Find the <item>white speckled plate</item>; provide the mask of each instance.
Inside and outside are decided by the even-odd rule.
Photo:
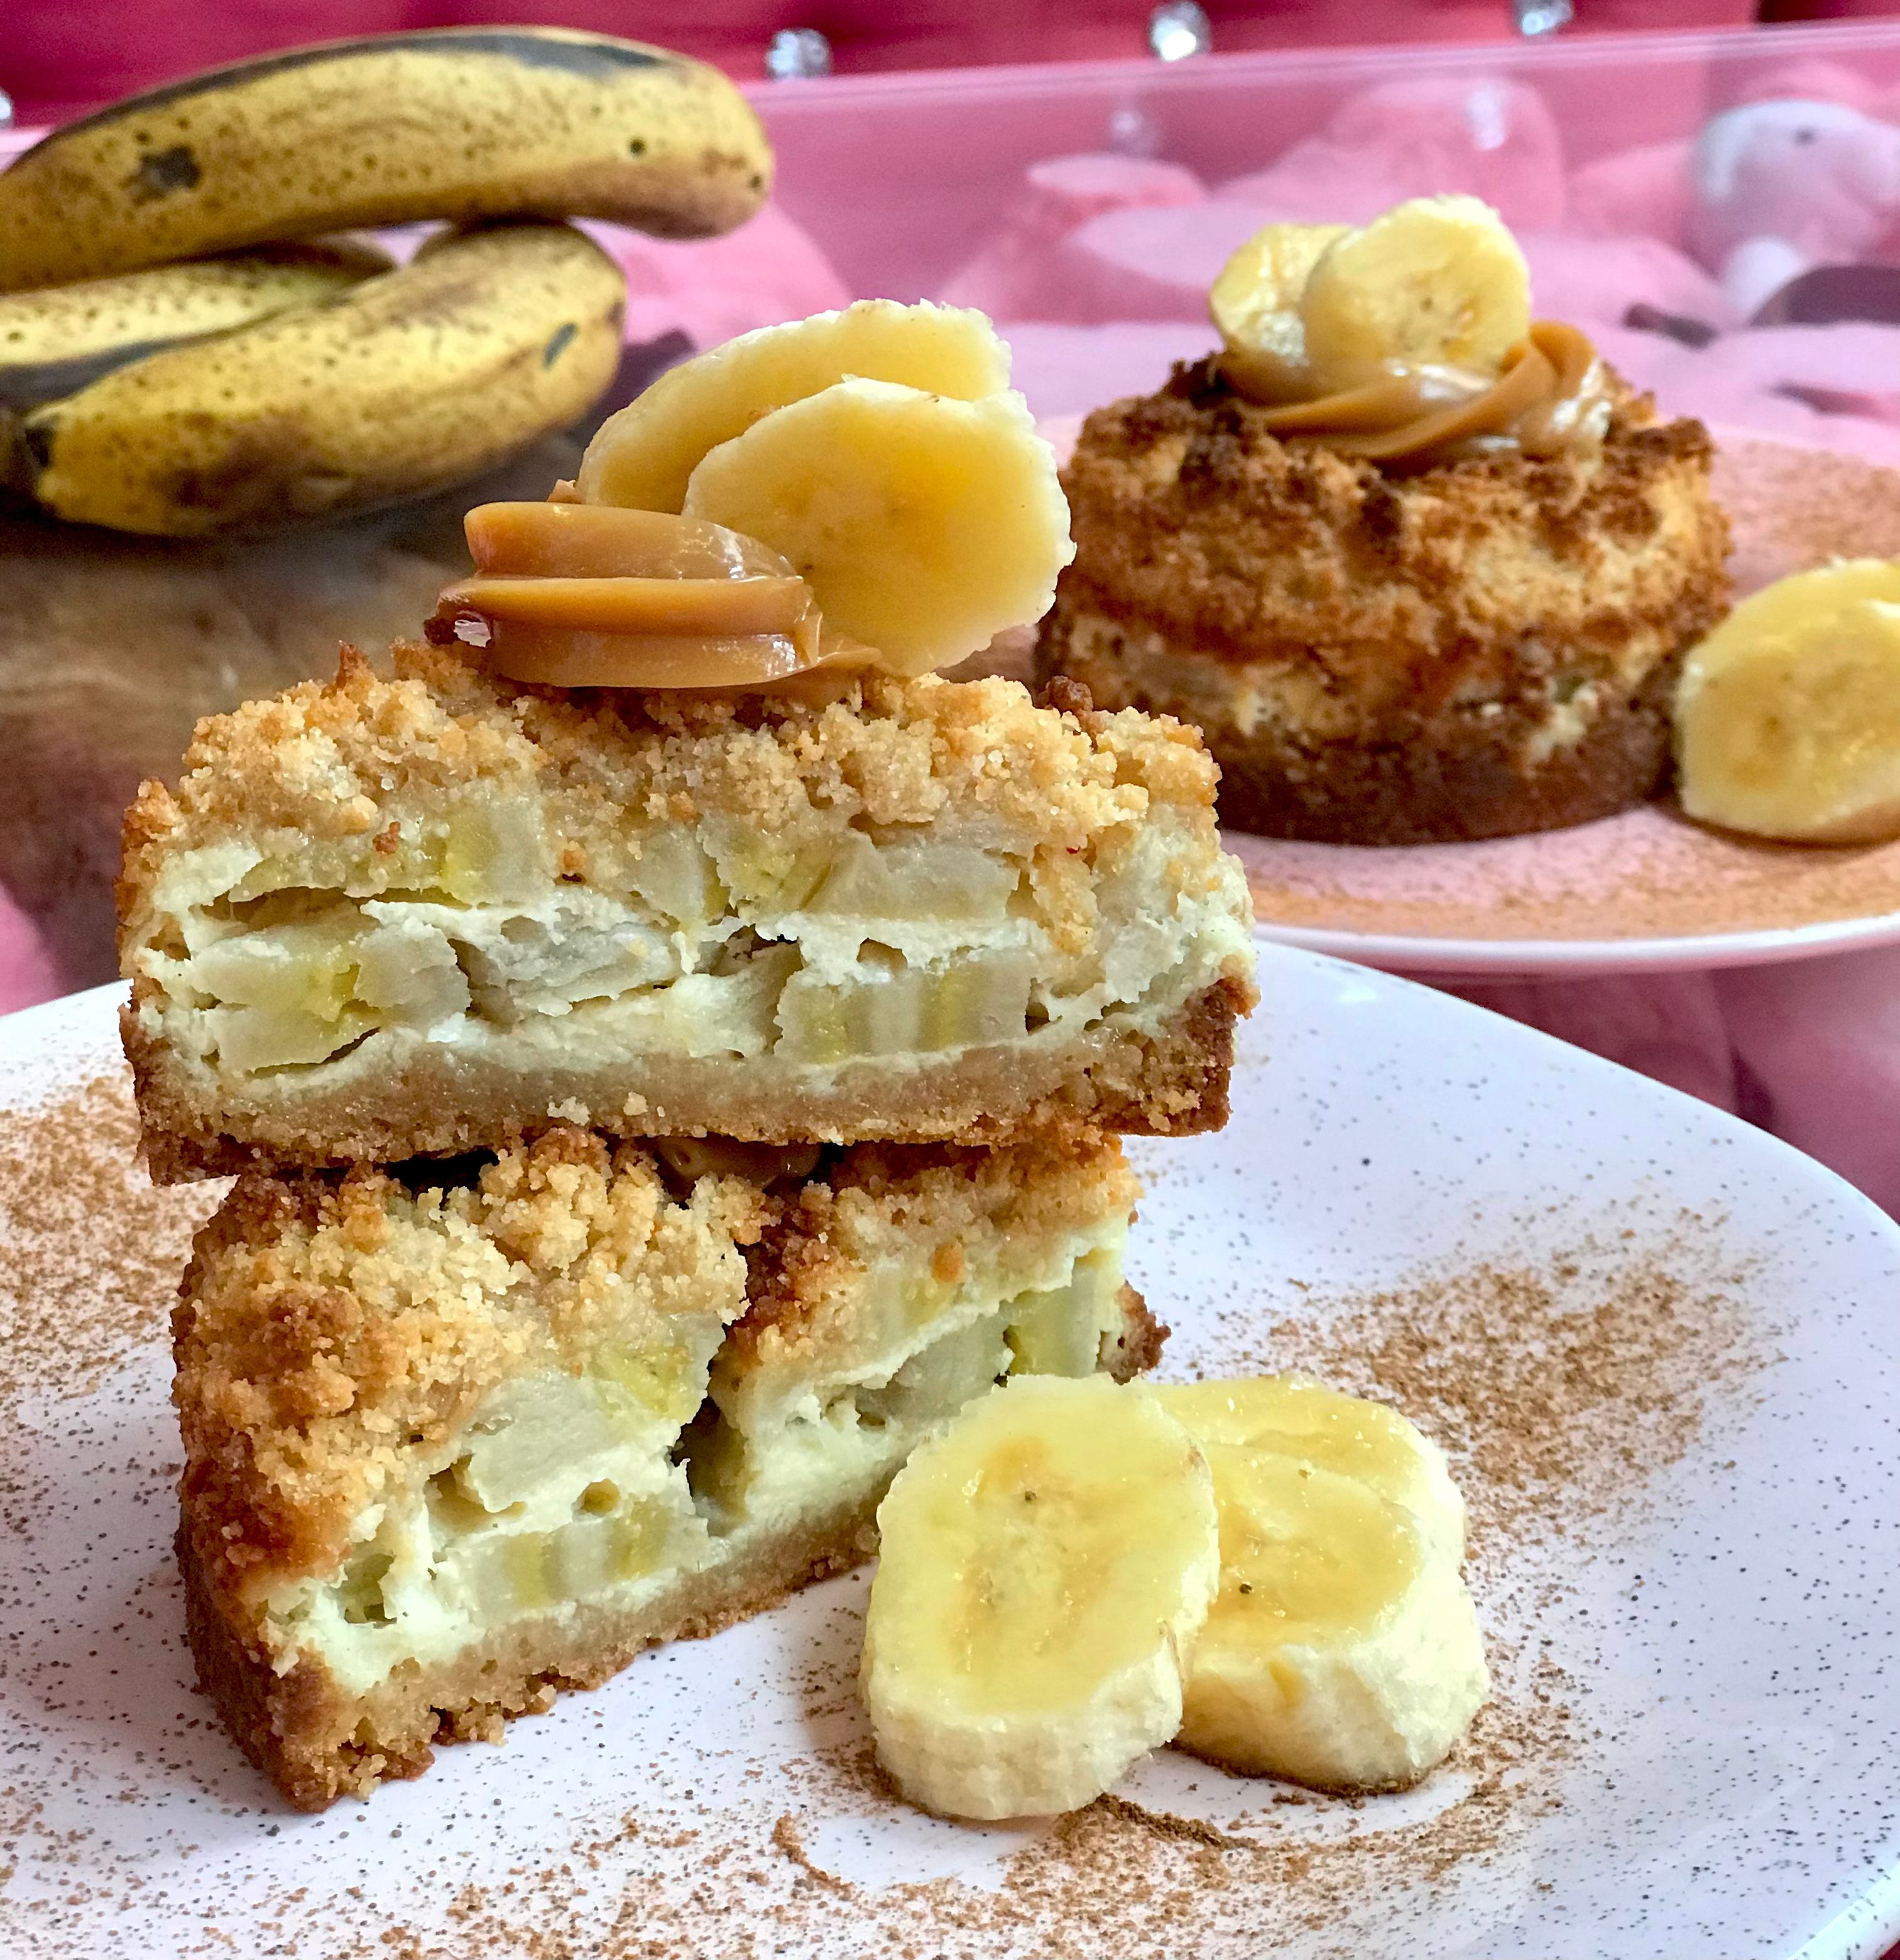
[[[110,994],[101,991],[0,1023],[0,1284],[14,1406],[0,1432],[8,1529],[0,1538],[0,1950],[37,1955],[724,1955],[830,1954],[1534,1956],[1534,1960],[1869,1960],[1900,1932],[1900,1232],[1843,1183],[1776,1141],[1648,1081],[1432,992],[1300,953],[1269,947],[1224,1136],[1135,1150],[1148,1188],[1135,1245],[1135,1278],[1174,1329],[1168,1372],[1302,1360],[1378,1386],[1448,1440],[1474,1508],[1473,1575],[1499,1694],[1470,1745],[1415,1792],[1353,1805],[1240,1780],[1164,1753],[1078,1822],[976,1830],[925,1819],[891,1801],[870,1775],[852,1685],[861,1573],[716,1638],[653,1652],[608,1686],[514,1726],[505,1745],[447,1748],[427,1777],[311,1818],[289,1814],[234,1752],[192,1688],[167,1542],[177,1452],[161,1354],[131,1332],[160,1303],[111,1295],[205,1195],[140,1201],[74,1131],[75,1108],[123,1125],[123,1091],[79,1087],[116,1066]],[[56,1283],[103,1373],[90,1389],[45,1332]],[[78,1220],[62,1263],[33,1234],[64,1195]]]

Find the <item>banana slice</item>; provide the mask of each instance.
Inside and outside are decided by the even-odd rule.
[[[949,663],[982,648],[1003,628],[1038,619],[1052,602],[1057,574],[1074,556],[1066,505],[1052,454],[1020,397],[1011,392],[967,401],[889,382],[852,378],[777,409],[705,455],[692,472],[684,500],[685,513],[744,533],[783,555],[810,585],[828,628],[877,649],[889,671],[912,676]]]
[[[1221,1517],[1222,1592],[1195,1653],[1179,1739],[1183,1746],[1240,1773],[1275,1774],[1331,1789],[1384,1789],[1410,1783],[1443,1757],[1489,1691],[1481,1642],[1461,1573],[1466,1510],[1441,1450],[1398,1412],[1295,1375],[1158,1387],[1154,1392],[1200,1442],[1212,1466]]]
[[[737,437],[763,415],[853,377],[898,383],[960,400],[973,401],[1008,387],[1010,353],[986,317],[975,310],[874,300],[743,335],[669,371],[601,426],[584,456],[576,485],[584,501],[676,512],[683,509],[689,479],[709,450]]]
[[[1494,373],[1507,352],[1527,334],[1531,320],[1528,269],[1521,250],[1495,211],[1471,196],[1451,195],[1408,200],[1329,244],[1314,264],[1298,303],[1307,355],[1314,366],[1342,386],[1387,362],[1456,367]]]
[[[1488,1678],[1475,1615],[1456,1563],[1435,1547],[1416,1516],[1355,1478],[1295,1456],[1236,1445],[1205,1445],[1221,1511],[1221,1590],[1194,1651],[1178,1743],[1238,1774],[1275,1775],[1329,1790],[1373,1790],[1407,1787],[1442,1759],[1488,1694]]]
[[[1208,1464],[1186,1431],[1145,1389],[1093,1377],[1018,1376],[967,1407],[949,1430],[915,1452],[879,1509],[882,1551],[869,1605],[861,1676],[880,1761],[906,1797],[939,1814],[985,1819],[1058,1812],[1090,1802],[1144,1753],[1169,1740],[1181,1720],[1183,1668],[1219,1581],[1218,1526]]]
[[[1783,579],[1744,600],[1687,657],[1674,704],[1680,799],[1684,811],[1701,821],[1772,838],[1820,844],[1872,843],[1900,835],[1900,562],[1847,560]]]
[[[1222,364],[1245,392],[1258,396],[1295,396],[1306,383],[1307,361],[1304,326],[1300,310],[1301,297],[1315,264],[1330,245],[1348,234],[1348,226],[1274,224],[1258,232],[1230,256],[1210,291],[1209,313],[1227,347]]]
[[[1415,1515],[1432,1553],[1460,1566],[1465,1553],[1466,1508],[1442,1449],[1398,1411],[1339,1391],[1308,1377],[1289,1375],[1156,1386],[1154,1391],[1202,1445],[1233,1446],[1297,1458],[1352,1478]]]

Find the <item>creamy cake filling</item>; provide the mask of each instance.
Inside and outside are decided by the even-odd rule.
[[[1159,702],[1203,727],[1230,728],[1243,738],[1275,731],[1305,742],[1356,739],[1365,735],[1364,708],[1333,687],[1323,670],[1311,660],[1236,661],[1177,644],[1152,628],[1088,612],[1077,612],[1067,622],[1067,655],[1080,672],[1121,675],[1123,696]],[[1559,667],[1548,677],[1539,719],[1520,745],[1525,763],[1533,768],[1583,741],[1607,710],[1623,698],[1669,650],[1658,634],[1632,634],[1606,675]],[[1520,695],[1507,705],[1475,676],[1449,694],[1444,707],[1490,720],[1526,704]]]
[[[634,1612],[690,1575],[743,1560],[797,1523],[830,1521],[867,1503],[923,1436],[1010,1372],[1088,1374],[1108,1358],[1122,1328],[1121,1253],[1128,1221],[1119,1217],[1031,1243],[999,1244],[951,1278],[932,1249],[886,1259],[866,1276],[844,1332],[792,1341],[782,1352],[721,1338],[716,1311],[669,1316],[641,1346],[610,1349],[580,1374],[549,1370],[516,1379],[489,1395],[463,1428],[432,1451],[417,1451],[400,1488],[361,1513],[342,1569],[280,1586],[267,1599],[266,1637],[281,1674],[307,1656],[320,1659],[345,1692],[366,1693],[402,1666],[440,1664],[517,1622],[597,1606]]]
[[[1232,867],[1221,860],[1198,889],[1179,877],[1177,861],[1205,851],[1179,817],[1157,808],[1111,864],[1096,865],[1078,904],[1075,867],[969,826],[947,840],[939,826],[845,829],[820,841],[784,841],[718,822],[651,829],[630,842],[620,863],[587,879],[558,874],[530,812],[463,812],[430,834],[373,853],[286,838],[183,852],[158,882],[156,926],[135,965],[162,989],[168,1039],[228,1077],[321,1068],[387,1031],[477,1048],[523,1032],[594,1052],[775,1056],[822,1068],[864,1057],[953,1051],[1071,1033],[1143,1003],[1170,1008],[1214,981],[1224,960],[1246,946]]]

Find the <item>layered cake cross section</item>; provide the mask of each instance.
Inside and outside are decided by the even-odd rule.
[[[1253,1001],[1250,902],[1214,822],[1214,768],[1195,732],[1163,719],[1036,703],[1012,682],[845,676],[820,694],[566,693],[496,679],[455,650],[399,646],[393,679],[348,653],[336,676],[204,724],[177,791],[148,784],[127,819],[121,957],[134,989],[124,1023],[153,1172],[159,1179],[501,1149],[563,1119],[618,1135],[710,1134],[764,1141],[1004,1140],[1033,1126],[1080,1122],[1119,1132],[1191,1134],[1224,1121],[1233,1020]]]
[[[245,1752],[302,1808],[425,1768],[438,1741],[498,1736],[506,1717],[547,1707],[562,1688],[596,1685],[653,1641],[707,1633],[874,1550],[875,1507],[912,1448],[973,1396],[1014,1373],[1128,1375],[1153,1363],[1163,1334],[1121,1274],[1136,1186],[1114,1142],[778,1150],[684,1141],[635,1146],[559,1125],[529,1145],[459,1163],[243,1178],[200,1236],[175,1314],[176,1396],[186,1451],[179,1544],[190,1638],[202,1679]]]

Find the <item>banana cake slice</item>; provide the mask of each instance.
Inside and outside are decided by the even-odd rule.
[[[163,1181],[265,1166],[320,1166],[501,1148],[564,1119],[619,1135],[714,1134],[762,1141],[1000,1140],[1044,1122],[1173,1134],[1216,1128],[1224,1118],[1233,1020],[1253,1001],[1249,899],[1214,823],[1214,767],[1196,733],[1164,718],[1094,712],[1079,687],[1039,705],[1014,682],[845,676],[818,695],[561,692],[494,679],[456,649],[399,645],[390,679],[347,648],[337,675],[202,724],[177,791],[146,784],[128,817],[120,901],[122,960],[133,991],[123,1022],[153,1175]]]
[[[871,1552],[877,1503],[913,1446],[969,1400],[1013,1373],[1128,1375],[1152,1363],[1163,1335],[1120,1274],[1136,1186],[1113,1141],[1032,1141],[995,1150],[933,1146],[777,1148],[686,1140],[637,1146],[564,1125],[496,1156],[447,1164],[243,1176],[199,1237],[174,1316],[175,1389],[186,1452],[178,1546],[199,1675],[238,1743],[295,1805],[311,1809],[428,1767],[435,1742],[500,1735],[507,1716],[546,1709],[562,1688],[597,1686],[651,1642],[710,1632]]]

